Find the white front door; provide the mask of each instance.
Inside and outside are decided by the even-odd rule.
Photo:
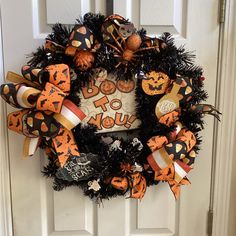
[[[53,192],[51,180],[42,177],[40,171],[44,163],[45,158],[41,151],[33,157],[26,160],[20,160],[20,155],[22,151],[23,137],[11,132],[0,138],[9,140],[10,172],[12,202],[13,226],[14,236],[80,236],[84,235],[105,236],[154,236],[207,236],[207,218],[210,196],[210,187],[213,135],[213,118],[208,116],[206,130],[202,134],[203,138],[202,149],[196,162],[194,171],[188,176],[193,185],[182,188],[181,198],[177,203],[166,183],[148,189],[144,199],[140,201],[118,198],[103,202],[103,205],[99,206],[83,196],[80,190],[71,187],[60,192]],[[150,35],[156,35],[168,31],[175,35],[177,45],[184,44],[190,50],[196,50],[197,64],[204,66],[205,84],[209,94],[209,103],[214,104],[216,80],[219,27],[218,20],[218,0],[123,0],[114,0],[114,12],[128,18],[138,27],[145,27]],[[6,73],[9,70],[20,73],[20,69],[27,61],[26,56],[43,44],[45,36],[50,32],[50,25],[59,22],[66,24],[73,24],[78,17],[89,11],[105,13],[105,0],[2,0],[1,4],[4,69]]]

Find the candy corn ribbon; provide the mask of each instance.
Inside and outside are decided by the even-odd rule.
[[[147,186],[145,177],[143,176],[141,172],[135,171],[133,173],[132,168],[129,168],[129,170],[124,172],[125,171],[122,171],[120,176],[114,176],[111,180],[111,185],[115,188],[124,192],[125,192],[128,190],[130,190],[130,197],[133,198],[138,199],[142,199],[146,191],[146,188]],[[129,164],[125,164],[125,167],[130,166]]]
[[[74,27],[70,34],[68,43],[66,47],[63,46],[58,44],[51,40],[47,39],[45,45],[44,44],[44,49],[50,52],[55,52],[64,53],[67,55],[73,57],[75,61],[76,59],[76,55],[81,54],[82,59],[81,59],[84,63],[86,60],[86,52],[93,53],[94,53],[99,49],[101,45],[95,37],[94,35],[88,27],[83,25],[78,24],[74,26]]]
[[[152,152],[147,158],[148,163],[155,173],[154,178],[157,181],[164,181],[168,182],[173,193],[176,199],[179,197],[180,191],[180,186],[183,185],[189,184],[189,181],[186,176],[193,167],[194,159],[196,155],[195,151],[192,150],[196,143],[196,139],[193,133],[189,130],[183,127],[179,120],[178,122],[181,111],[180,103],[187,102],[192,99],[192,78],[178,76],[169,93],[166,93],[157,103],[155,111],[159,123],[163,124],[169,127],[173,125],[176,126],[175,130],[166,136],[155,136],[148,140],[147,144]],[[212,115],[219,120],[219,116],[221,113],[216,110],[213,106],[206,104],[197,104],[189,108],[189,110],[195,113]]]
[[[147,143],[152,152],[147,158],[148,163],[155,173],[154,179],[158,181],[165,181],[169,183],[171,189],[174,194],[175,198],[179,198],[180,185],[190,183],[186,177],[188,173],[192,168],[193,161],[188,160],[195,157],[195,153],[192,149],[196,143],[196,138],[192,132],[182,127],[181,123],[177,122],[176,125],[176,129],[169,139],[165,136],[155,136],[150,139]]]
[[[157,181],[164,181],[168,183],[176,199],[179,197],[180,189],[180,185],[190,184],[186,176],[192,168],[192,162],[187,158],[191,155],[195,155],[195,153],[192,149],[196,143],[196,138],[192,132],[182,127],[182,123],[178,122],[181,111],[180,106],[180,102],[188,102],[192,97],[192,79],[178,76],[169,93],[165,94],[157,103],[155,112],[159,122],[169,127],[175,124],[176,129],[167,136],[155,136],[148,140],[147,144],[152,152],[147,158],[148,163],[154,172],[154,179]]]
[[[168,182],[171,189],[176,199],[179,197],[180,189],[180,185],[190,184],[186,176],[192,168],[192,164],[187,157],[190,155],[195,155],[195,153],[192,149],[196,143],[196,138],[192,132],[182,127],[182,123],[178,122],[181,111],[180,104],[182,102],[188,102],[192,97],[192,79],[178,76],[169,93],[165,94],[157,103],[155,111],[158,121],[163,124],[169,127],[175,124],[176,126],[175,130],[166,136],[155,136],[148,140],[147,144],[152,152],[147,158],[148,163],[154,172],[154,179],[157,181],[163,181]]]
[[[70,71],[68,66],[64,64],[49,65],[44,69],[31,67],[27,65],[22,67],[22,76],[14,73],[15,72],[8,72],[7,79],[15,83],[4,84],[0,87],[0,94],[5,101],[14,107],[22,109],[17,111],[13,112],[8,115],[8,127],[9,129],[26,136],[23,149],[23,157],[33,155],[40,143],[44,138],[51,139],[51,147],[56,151],[60,165],[63,166],[69,157],[70,156],[79,156],[79,152],[72,133],[71,130],[85,118],[85,115],[80,108],[67,98],[70,91]]]

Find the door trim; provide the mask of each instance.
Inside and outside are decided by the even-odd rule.
[[[217,236],[227,236],[230,201],[230,187],[232,172],[232,161],[235,156],[235,149],[234,144],[235,140],[236,116],[236,79],[236,69],[235,65],[236,61],[236,4],[234,0],[226,0],[226,7],[225,22],[221,26],[219,50],[218,84],[216,95],[216,105],[222,113],[221,122],[215,124],[215,146],[213,154],[214,171],[213,180],[214,187],[213,196],[213,227],[212,235]]]
[[[0,138],[1,136],[0,143],[0,235],[11,236],[13,235],[12,230],[12,222],[11,199],[10,168],[8,150],[8,138],[6,126],[6,107],[2,100],[1,102],[0,100],[0,112],[1,116],[0,121]],[[0,73],[1,78],[4,78],[2,73]],[[0,83],[2,84],[2,79],[0,79]],[[2,65],[1,64],[0,69],[1,70],[2,69]]]
[[[13,229],[12,231],[13,223],[12,225],[11,195],[10,172],[10,167],[8,147],[8,133],[6,125],[6,105],[1,98],[0,105],[0,161],[0,235],[11,236],[13,235]],[[4,81],[5,76],[4,69],[3,45],[2,34],[2,17],[1,11],[2,9],[0,4],[0,58],[3,60],[0,60],[0,83],[1,85]]]

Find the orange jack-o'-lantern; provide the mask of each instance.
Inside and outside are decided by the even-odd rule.
[[[116,85],[118,90],[124,93],[128,93],[132,91],[135,87],[135,83],[134,80],[129,80],[127,81],[123,80],[119,80]]]
[[[146,74],[146,76],[147,78],[142,80],[142,88],[145,93],[149,95],[156,95],[165,93],[165,92],[167,89],[170,82],[169,76],[161,72],[152,71]]]
[[[116,88],[116,87],[115,83],[110,80],[104,80],[100,85],[100,90],[103,94],[108,95],[113,94],[115,92]]]
[[[115,124],[115,122],[113,118],[108,116],[106,117],[102,120],[102,126],[107,129],[108,129],[112,128]]]

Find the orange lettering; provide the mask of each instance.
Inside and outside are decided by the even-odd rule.
[[[107,111],[106,104],[110,102],[109,101],[107,97],[108,96],[105,96],[93,102],[95,107],[97,107],[95,108],[101,107],[104,112]]]
[[[115,117],[115,124],[119,126],[125,125],[127,123],[129,115],[128,117],[128,115],[124,115],[123,120],[122,119],[122,113],[120,113],[116,112]]]
[[[95,118],[92,116],[87,123],[90,124],[96,125],[99,130],[103,129],[102,128],[101,126],[101,122],[103,114],[104,113],[98,113],[100,114],[96,114]]]
[[[111,102],[110,103],[110,107],[114,110],[119,110],[122,106],[122,104],[121,100],[120,100],[116,98],[114,100],[113,98]]]
[[[86,99],[96,96],[99,92],[99,88],[95,85],[95,81],[94,80],[90,82],[89,81],[89,85],[82,87],[82,93],[84,98]]]
[[[132,124],[137,118],[135,115],[131,115],[129,119],[128,120],[128,121],[124,126],[129,129],[130,128]]]

